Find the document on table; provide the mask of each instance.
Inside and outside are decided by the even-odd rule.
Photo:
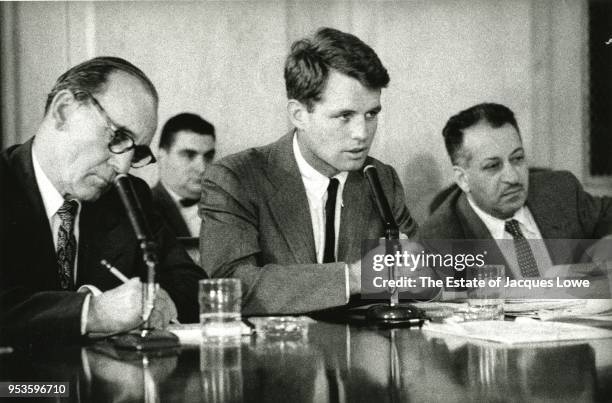
[[[482,321],[451,323],[426,323],[423,327],[423,331],[463,337],[473,339],[484,340],[513,345],[517,344],[597,339],[612,338],[612,330],[603,329],[574,324],[555,322],[546,322],[530,319],[519,320],[513,321]]]
[[[194,323],[192,324],[173,324],[167,327],[167,330],[176,335],[179,339],[181,345],[198,345],[203,341],[202,326],[198,323]],[[241,322],[241,336],[249,335],[252,333],[252,329],[247,325],[243,322]]]
[[[544,320],[578,317],[579,318],[595,318],[599,320],[609,320],[612,313],[612,299],[506,299],[504,306],[505,315],[538,318]]]

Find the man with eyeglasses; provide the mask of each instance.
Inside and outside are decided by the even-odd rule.
[[[155,161],[149,146],[157,125],[158,96],[153,84],[138,68],[123,59],[108,57],[99,57],[79,64],[60,76],[47,98],[44,117],[34,137],[24,144],[10,147],[0,155],[0,328],[0,340],[11,343],[34,343],[44,341],[75,342],[88,335],[122,332],[140,326],[142,286],[137,276],[144,266],[138,244],[118,194],[112,185],[116,176]],[[152,315],[153,324],[161,328],[174,318],[186,322],[197,320],[197,281],[206,275],[195,265],[152,209],[151,191],[142,180],[131,178],[159,247],[159,262],[157,280],[160,285]],[[104,259],[121,271],[130,280],[122,282],[99,263]]]

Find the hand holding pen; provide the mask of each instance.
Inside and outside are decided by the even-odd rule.
[[[163,328],[168,321],[171,323],[178,324],[176,308],[172,300],[165,290],[157,287],[156,291],[155,302],[153,310],[147,313],[147,320],[149,315],[153,315],[162,316],[156,322],[161,322]],[[124,284],[130,281],[123,273],[107,261],[104,259],[99,262],[105,268],[119,280]],[[164,320],[164,318],[169,318],[169,320]]]

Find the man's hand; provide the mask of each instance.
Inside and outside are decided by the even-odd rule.
[[[90,333],[116,333],[130,330],[142,324],[142,284],[138,278],[132,278],[127,282],[98,296],[92,296],[89,308],[86,331]],[[164,328],[172,320],[177,318],[177,311],[175,305],[166,291],[160,288],[156,293],[155,304],[149,320],[153,328]]]
[[[113,289],[107,291],[98,296],[91,296],[86,329],[87,333],[115,333],[129,330],[138,326],[142,321],[142,284],[138,278],[132,278],[127,282]]]
[[[608,235],[593,244],[585,253],[582,259],[583,262],[592,262],[601,267],[605,268],[606,263],[612,263],[612,235]]]
[[[165,290],[159,288],[157,291],[153,309],[150,318],[150,323],[152,327],[162,329],[166,327],[171,321],[177,319],[177,310],[174,303]]]

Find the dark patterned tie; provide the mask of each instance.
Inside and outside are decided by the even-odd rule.
[[[335,254],[335,215],[337,192],[339,184],[339,180],[335,178],[330,178],[327,191],[328,196],[325,208],[326,219],[325,234],[325,242],[323,263],[330,263],[336,261]]]
[[[517,258],[520,270],[523,277],[538,277],[540,276],[535,258],[528,242],[524,237],[520,228],[517,220],[512,219],[505,222],[505,230],[513,236]]]
[[[76,253],[76,240],[73,229],[74,225],[74,221],[78,207],[78,203],[73,200],[69,201],[65,201],[57,213],[61,220],[61,223],[58,232],[57,258],[59,270],[59,275],[61,288],[65,290],[73,288],[73,272]]]

